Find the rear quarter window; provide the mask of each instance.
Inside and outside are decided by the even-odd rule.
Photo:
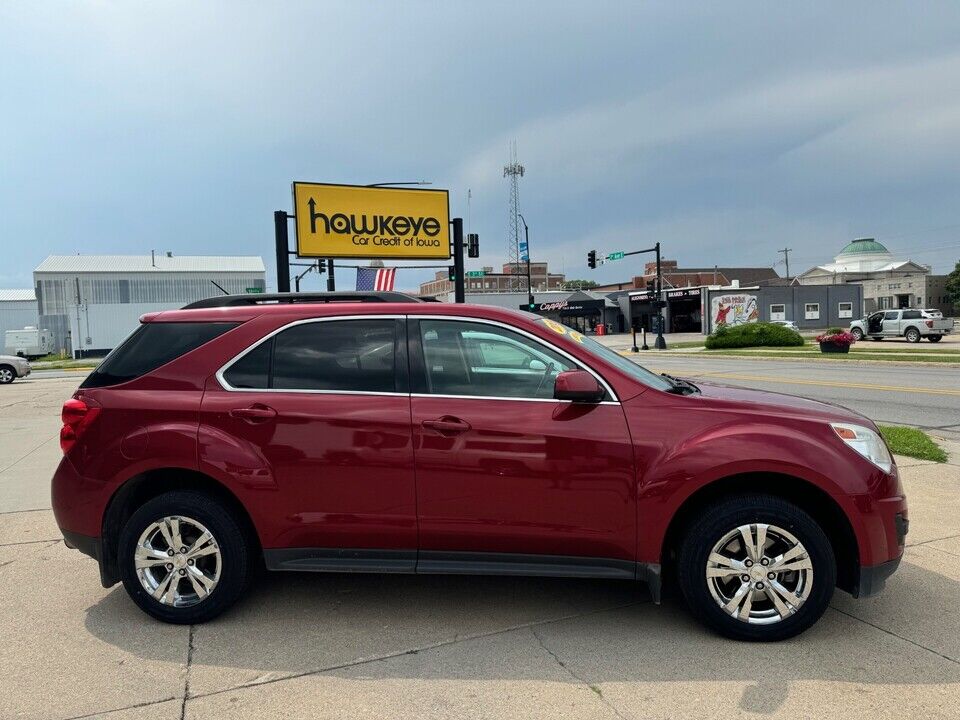
[[[86,388],[106,387],[136,379],[201,346],[237,326],[236,322],[208,322],[196,323],[174,322],[143,323],[94,370],[79,387]]]

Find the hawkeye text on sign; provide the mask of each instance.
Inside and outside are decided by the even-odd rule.
[[[450,258],[449,204],[447,190],[379,188],[294,182],[293,188],[296,229],[297,255],[305,257],[429,259]]]

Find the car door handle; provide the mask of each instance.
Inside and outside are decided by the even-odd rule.
[[[468,431],[472,428],[470,424],[458,418],[447,416],[436,419],[431,419],[422,421],[422,427],[433,430],[444,435],[454,435],[463,433]]]
[[[256,404],[246,408],[238,408],[228,411],[231,417],[242,419],[252,423],[264,422],[271,419],[275,418],[277,414],[276,410],[268,406],[260,404]]]

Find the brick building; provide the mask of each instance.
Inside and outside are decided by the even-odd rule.
[[[526,292],[526,263],[516,266],[509,264],[503,264],[501,272],[494,272],[493,266],[483,266],[483,277],[472,277],[468,275],[465,279],[465,289],[467,293],[503,293],[516,291],[517,274],[521,275],[519,288]],[[530,267],[532,289],[538,292],[560,290],[565,279],[565,275],[549,272],[547,263],[531,262]],[[444,270],[436,272],[434,280],[421,283],[419,292],[421,296],[439,297],[454,293],[454,283],[450,281],[448,271]]]

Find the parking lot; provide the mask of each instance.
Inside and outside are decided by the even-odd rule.
[[[810,632],[783,644],[739,644],[716,637],[694,622],[672,594],[657,608],[642,587],[613,581],[440,576],[272,575],[227,615],[204,626],[160,625],[137,610],[120,586],[102,589],[94,562],[63,545],[50,511],[49,480],[60,454],[57,439],[60,405],[78,383],[76,377],[25,380],[0,389],[0,718],[228,718],[233,717],[548,718],[815,717],[892,717],[957,718],[960,693],[960,465],[898,459],[910,502],[911,526],[905,561],[878,598],[857,602],[839,591],[826,615]]]

